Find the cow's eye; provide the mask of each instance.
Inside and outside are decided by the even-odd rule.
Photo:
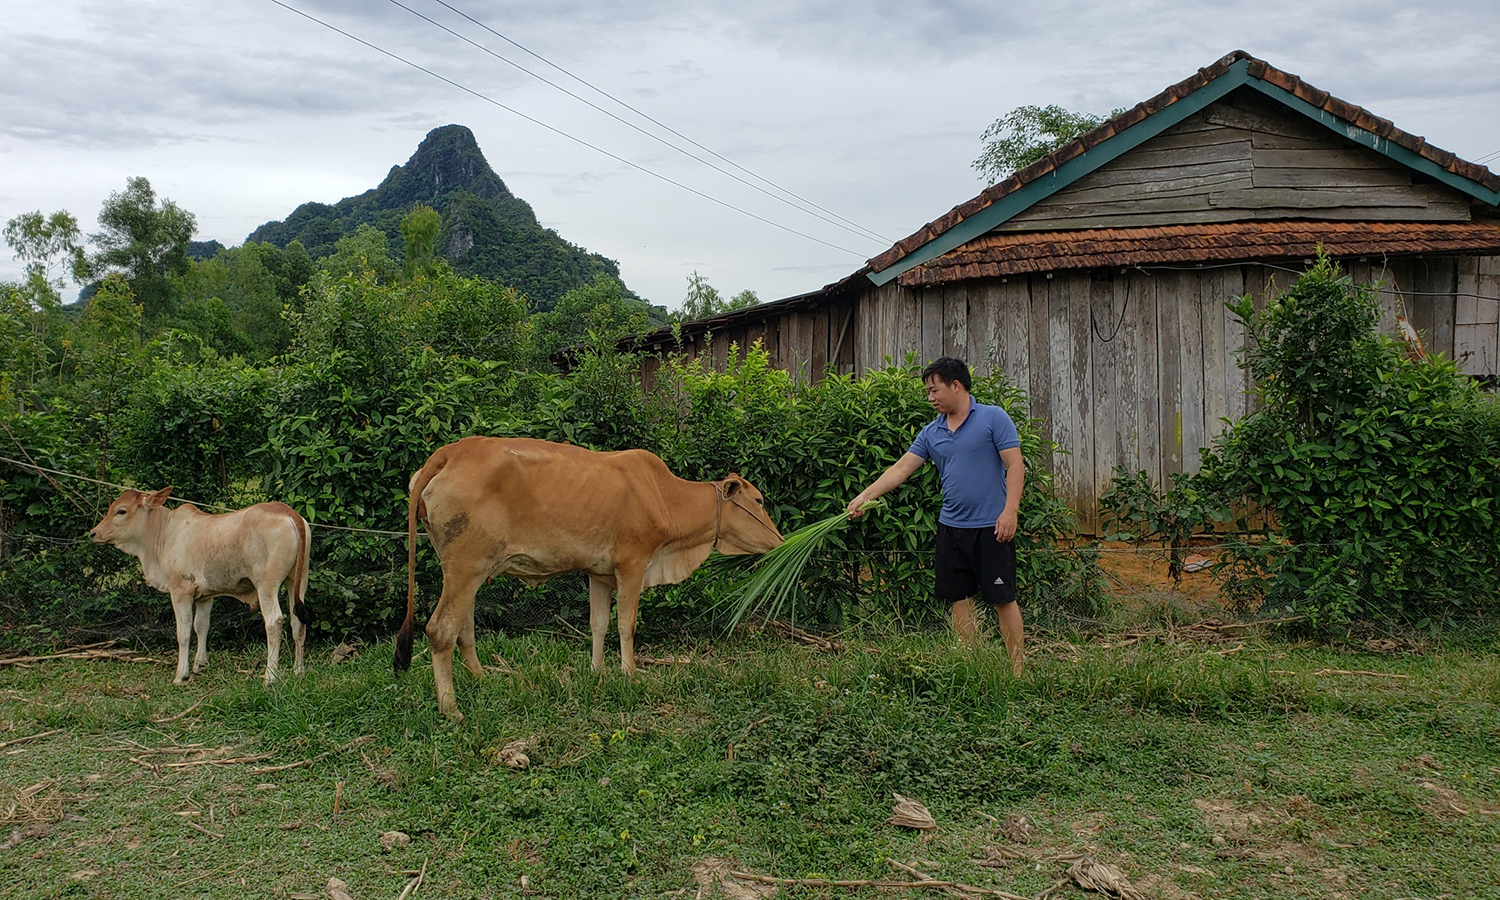
[[[126,514],[125,510],[122,509],[117,511],[115,514],[117,516],[121,516]]]
[[[763,499],[759,498],[758,498],[757,497],[755,502],[760,505],[764,506]]]

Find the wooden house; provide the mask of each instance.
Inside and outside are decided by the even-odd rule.
[[[647,350],[705,353],[722,366],[731,347],[762,341],[776,365],[816,380],[825,372],[860,373],[914,353],[922,363],[942,355],[962,356],[980,374],[999,369],[1030,393],[1033,414],[1064,450],[1052,461],[1061,488],[1080,512],[1085,531],[1098,526],[1097,497],[1109,487],[1116,466],[1146,471],[1161,483],[1198,466],[1200,449],[1252,403],[1246,376],[1235,360],[1245,335],[1224,304],[1247,293],[1260,301],[1297,276],[1321,245],[1359,281],[1379,284],[1386,328],[1402,315],[1422,333],[1428,349],[1458,359],[1465,372],[1494,381],[1500,364],[1500,177],[1242,52],[1235,52],[1057,149],[916,231],[842,280],[814,292],[683,325],[680,347],[667,329],[638,338]]]

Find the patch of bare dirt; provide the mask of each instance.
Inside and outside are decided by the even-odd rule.
[[[730,859],[709,857],[698,861],[692,868],[694,881],[698,888],[694,900],[708,900],[712,898],[722,897],[728,900],[761,900],[774,896],[779,890],[776,886],[742,881],[729,874],[737,867]]]

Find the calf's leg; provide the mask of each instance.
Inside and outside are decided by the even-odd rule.
[[[171,597],[175,621],[178,650],[178,664],[173,684],[184,685],[189,679],[189,654],[191,644],[194,600],[188,592],[172,592]]]
[[[290,618],[291,632],[295,647],[294,670],[295,674],[302,675],[305,670],[304,660],[306,633],[307,629],[306,625],[297,614],[295,604],[288,603],[291,607]]]
[[[607,579],[590,574],[589,579],[590,623],[592,642],[592,653],[591,660],[592,670],[596,672],[602,671],[604,656],[604,644],[610,617],[610,605],[613,586]]]
[[[283,617],[279,603],[279,584],[273,583],[267,586],[257,585],[260,608],[264,622],[267,640],[267,664],[263,682],[268,685],[277,679]]]
[[[214,597],[206,597],[197,601],[194,616],[194,630],[197,636],[197,650],[194,660],[192,670],[194,674],[200,673],[206,669],[208,664],[206,645],[210,622],[211,611]]]

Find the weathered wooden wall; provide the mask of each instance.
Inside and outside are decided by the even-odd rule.
[[[1233,93],[1008,220],[999,230],[1054,230],[1290,218],[1355,221],[1467,221],[1471,217],[1469,200],[1456,191],[1438,185],[1414,183],[1412,170],[1336,134],[1246,88]]]
[[[1224,304],[1249,292],[1259,306],[1296,276],[1285,267],[1248,264],[1213,268],[1075,272],[993,279],[925,289],[886,285],[861,296],[857,372],[915,355],[921,365],[940,355],[963,356],[980,376],[998,370],[1030,393],[1032,414],[1063,451],[1052,461],[1058,484],[1079,512],[1085,530],[1098,529],[1097,499],[1109,487],[1117,466],[1148,473],[1161,484],[1177,473],[1198,471],[1201,451],[1232,421],[1254,408],[1249,379],[1236,360],[1246,335]],[[1398,313],[1424,332],[1429,350],[1449,355],[1468,352],[1462,367],[1473,374],[1494,375],[1500,348],[1500,302],[1488,298],[1500,297],[1500,257],[1437,258],[1391,261],[1345,260],[1344,265],[1357,282],[1381,284],[1382,328],[1391,333]]]
[[[1248,378],[1236,361],[1246,333],[1224,304],[1249,293],[1259,306],[1297,276],[1292,266],[1245,264],[1185,269],[1081,271],[981,280],[928,288],[907,288],[892,282],[832,304],[729,329],[684,346],[690,353],[706,353],[722,368],[733,344],[741,351],[760,339],[776,366],[814,380],[827,371],[862,373],[913,357],[919,366],[945,355],[967,359],[977,376],[999,371],[1029,392],[1032,415],[1063,450],[1051,462],[1059,484],[1089,533],[1098,529],[1097,498],[1109,488],[1117,466],[1148,473],[1160,484],[1178,473],[1198,471],[1201,448],[1254,406]],[[1478,375],[1500,375],[1500,257],[1430,257],[1385,261],[1341,260],[1356,282],[1380,285],[1383,330],[1393,334],[1397,315],[1404,315],[1423,333],[1429,350],[1460,359],[1463,370]]]

